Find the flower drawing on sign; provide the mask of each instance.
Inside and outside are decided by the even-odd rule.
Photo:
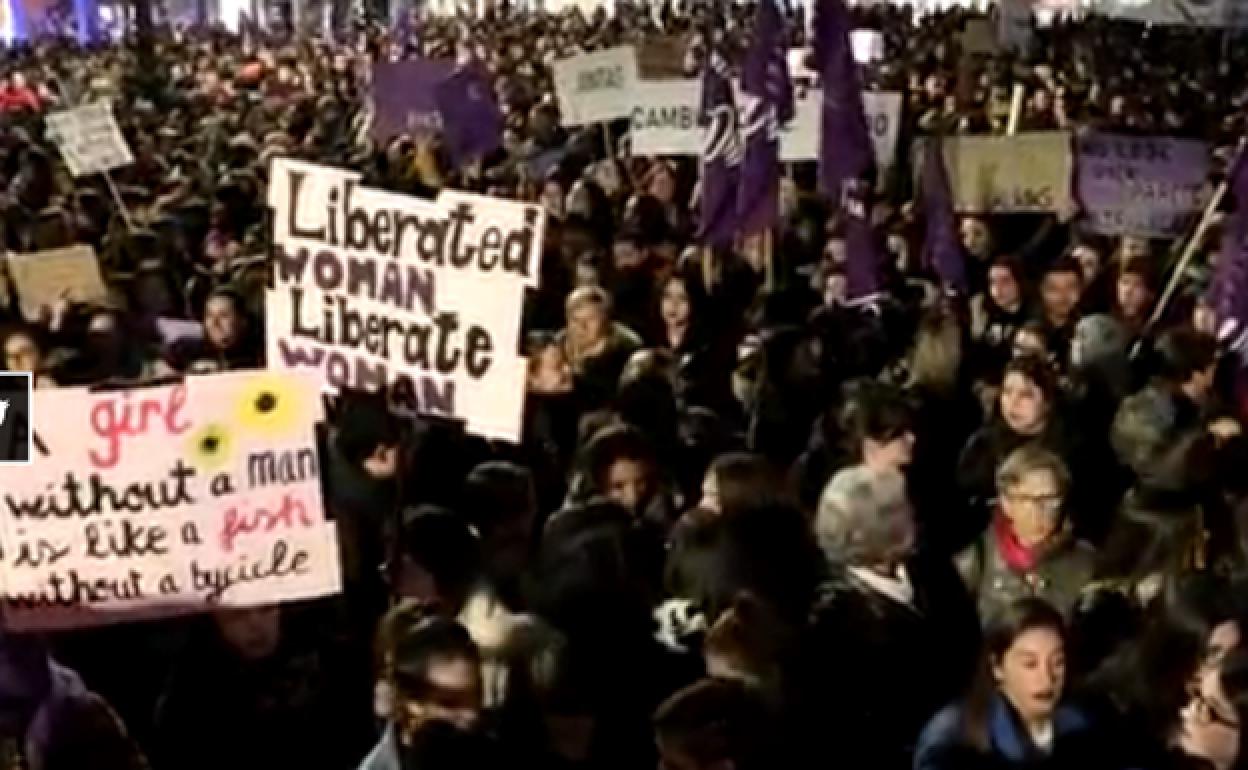
[[[208,423],[191,435],[189,446],[189,453],[198,467],[206,469],[214,469],[225,465],[232,456],[232,438],[228,430],[219,423]]]
[[[288,381],[280,377],[263,377],[243,390],[236,406],[236,423],[246,431],[271,436],[282,436],[290,433],[304,424],[302,418],[306,411],[306,405],[302,403],[299,394],[290,386]]]

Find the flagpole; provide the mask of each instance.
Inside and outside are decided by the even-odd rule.
[[[1197,227],[1184,249],[1148,323],[1149,328],[1155,326],[1161,319],[1168,304],[1177,290],[1188,265],[1211,227],[1217,211],[1229,188],[1229,178],[1221,182],[1204,211]]]

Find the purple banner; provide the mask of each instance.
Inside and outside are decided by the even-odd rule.
[[[1127,234],[1152,237],[1175,237],[1184,234],[1189,219],[1202,208],[1205,198],[1205,185],[1209,170],[1209,148],[1205,142],[1161,137],[1137,137],[1107,134],[1091,134],[1078,140],[1077,193],[1086,215],[1089,230],[1108,235]]]
[[[413,135],[440,131],[442,127],[436,96],[438,86],[454,72],[454,62],[450,60],[432,59],[410,59],[396,62],[375,62],[372,69],[372,96],[374,111],[370,135],[376,142],[385,142],[401,134]]]

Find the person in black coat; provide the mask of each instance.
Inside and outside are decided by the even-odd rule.
[[[872,767],[881,770],[909,768],[919,732],[930,716],[964,689],[972,673],[978,641],[978,626],[974,606],[949,561],[942,559],[931,560],[914,551],[915,527],[902,476],[896,472],[876,472],[860,465],[840,471],[824,490],[814,529],[829,566],[812,614],[809,655],[815,675],[812,686],[836,695],[816,704],[810,717],[822,725],[825,734],[834,730],[839,756],[873,756]]]

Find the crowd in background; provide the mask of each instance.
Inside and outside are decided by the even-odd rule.
[[[1245,132],[1247,44],[1236,33],[1134,25],[1098,17],[1053,22],[1022,52],[970,56],[961,48],[967,10],[923,16],[890,5],[854,10],[855,25],[883,32],[886,55],[863,69],[866,85],[904,94],[899,164],[880,177],[872,221],[887,258],[887,297],[866,309],[846,302],[844,222],[815,189],[814,163],[787,167],[771,265],[750,249],[701,248],[696,241],[698,160],[629,157],[626,123],[573,129],[561,125],[549,65],[577,51],[683,33],[690,77],[706,60],[704,8],[632,8],[610,16],[491,13],[479,18],[427,18],[404,40],[365,20],[329,39],[290,40],[277,31],[166,30],[152,40],[86,49],[55,39],[6,50],[0,99],[0,234],[7,251],[32,252],[85,242],[96,248],[112,297],[96,307],[61,301],[33,322],[5,308],[2,368],[33,372],[36,388],[136,384],[262,366],[270,220],[264,205],[268,160],[283,155],[359,170],[368,184],[425,197],[446,186],[541,203],[547,214],[541,285],[526,302],[523,348],[529,359],[523,442],[485,442],[450,421],[396,417],[377,393],[335,398],[322,449],[325,503],[342,540],[343,595],[327,600],[37,637],[0,633],[0,769],[80,770],[556,768],[707,770],[806,767],[938,768],[1247,768],[1248,604],[1241,580],[1248,555],[1242,362],[1219,343],[1208,289],[1221,229],[1215,225],[1157,323],[1151,322],[1179,242],[1087,235],[1077,206],[1047,215],[961,216],[969,295],[945,297],[918,257],[925,230],[908,161],[910,142],[926,133],[1004,133],[1016,84],[1024,88],[1021,130],[1069,129],[1202,138],[1215,147],[1214,189]],[[369,62],[409,55],[474,58],[490,70],[505,120],[502,150],[457,169],[437,136],[368,137]],[[113,174],[129,223],[101,177],[71,178],[43,126],[48,110],[109,98],[136,160]],[[728,11],[711,35],[734,62],[749,36],[752,7]],[[807,46],[804,20],[789,19],[793,47]]]

